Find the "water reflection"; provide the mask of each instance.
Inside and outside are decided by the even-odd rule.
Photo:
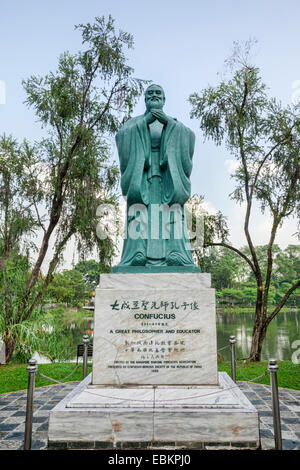
[[[262,361],[274,357],[279,360],[290,360],[294,351],[291,346],[294,341],[300,338],[300,311],[296,312],[280,313],[273,319],[268,328],[266,338],[263,345],[262,354]],[[235,314],[217,313],[217,335],[218,349],[229,344],[229,339],[230,335],[236,335],[236,358],[248,357],[250,352],[254,318],[254,314]],[[230,360],[230,352],[228,348],[220,352],[225,360]]]
[[[92,343],[93,335],[94,321],[93,317],[86,317],[79,321],[67,322],[63,331],[56,339],[55,343],[56,345],[56,350],[53,351],[53,344],[51,350],[52,351],[46,351],[52,356],[54,360],[60,360],[64,362],[76,362],[77,356],[77,344],[83,344],[83,335],[88,334],[90,338],[90,342]],[[32,358],[36,359],[38,364],[49,363],[52,361],[46,356],[37,352],[35,352]]]

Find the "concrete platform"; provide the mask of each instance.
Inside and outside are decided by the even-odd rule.
[[[87,377],[50,412],[48,438],[49,449],[74,446],[78,448],[113,448],[125,449],[142,448],[147,449],[168,447],[186,449],[200,449],[214,444],[218,447],[231,448],[258,448],[260,444],[259,435],[259,420],[257,410],[225,372],[220,372],[218,386],[148,386],[116,387],[91,385],[91,376]]]

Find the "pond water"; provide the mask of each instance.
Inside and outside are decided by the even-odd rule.
[[[296,350],[292,346],[294,341],[300,340],[300,310],[296,312],[279,313],[272,321],[268,329],[262,352],[262,360],[266,360],[273,357],[279,360],[291,360],[292,353]],[[250,351],[253,325],[254,321],[254,314],[244,313],[237,314],[221,313],[217,313],[217,344],[218,350],[229,344],[229,337],[233,334],[236,338],[236,358],[248,357]],[[93,318],[89,317],[84,319],[78,324],[73,323],[66,328],[66,333],[71,339],[74,349],[74,360],[76,361],[77,344],[82,343],[82,338],[83,334],[93,335]],[[220,352],[224,360],[230,360],[230,351],[228,347]],[[38,363],[45,363],[51,361],[35,353]]]
[[[273,319],[268,328],[266,338],[263,345],[262,354],[262,360],[267,360],[273,357],[279,360],[291,360],[292,353],[296,350],[292,348],[293,341],[300,340],[300,310],[296,312],[280,313]],[[254,314],[244,313],[237,314],[221,313],[217,313],[217,339],[218,349],[228,345],[230,335],[236,336],[236,358],[248,357],[250,351],[254,318]],[[230,360],[230,349],[221,350],[221,354],[225,360]]]

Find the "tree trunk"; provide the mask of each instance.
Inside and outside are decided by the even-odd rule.
[[[250,355],[250,360],[252,361],[259,362],[261,359],[261,355],[262,345],[264,337],[261,336],[262,320],[261,321],[263,304],[262,300],[262,292],[258,285],[256,304],[255,317],[252,336],[252,341]]]
[[[10,361],[12,357],[16,344],[16,340],[13,338],[9,338],[4,341],[5,347],[5,361],[7,365]]]
[[[261,360],[261,356],[263,343],[266,335],[267,328],[267,324],[266,322],[261,324],[262,323],[255,322],[253,333],[251,349],[250,356],[250,360],[256,362],[260,362]]]

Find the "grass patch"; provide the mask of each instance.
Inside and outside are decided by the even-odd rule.
[[[0,394],[27,389],[28,383],[28,379],[27,364],[8,364],[6,365],[0,365]],[[82,363],[79,364],[79,368],[68,378],[64,380],[74,369],[76,365],[75,363],[53,363],[49,364],[42,364],[38,365],[38,371],[42,374],[48,377],[62,382],[79,381],[83,380],[83,367]],[[54,385],[55,383],[41,377],[37,373],[36,378],[36,388],[45,386]],[[89,363],[88,370],[88,374],[91,372],[92,368]]]
[[[0,394],[27,389],[28,379],[27,364],[10,364],[6,365],[0,365]],[[83,379],[83,367],[81,362],[79,367],[72,376],[64,380],[74,369],[76,365],[75,363],[53,363],[51,364],[42,364],[38,365],[38,370],[44,375],[63,382],[80,381]],[[278,383],[279,387],[300,390],[300,364],[294,364],[289,361],[278,361],[279,368],[278,375]],[[245,381],[261,375],[267,370],[268,362],[264,361],[258,363],[254,363],[238,361],[237,365],[236,374],[238,381]],[[36,374],[36,388],[41,387],[55,384],[37,375]],[[218,364],[219,371],[226,371],[231,377],[231,363],[226,361]],[[270,385],[270,377],[267,375],[261,379],[254,382],[269,385]],[[91,364],[89,364],[88,373],[92,370]]]
[[[300,390],[300,364],[295,364],[290,361],[277,361],[279,368],[277,375],[279,387],[292,389],[296,390]],[[246,381],[262,375],[267,369],[268,365],[268,361],[256,362],[258,363],[237,361],[236,376],[237,381]],[[228,373],[231,378],[231,363],[228,361],[218,363],[218,371],[224,371]],[[256,383],[270,385],[270,378],[269,374],[264,377],[254,382]]]

